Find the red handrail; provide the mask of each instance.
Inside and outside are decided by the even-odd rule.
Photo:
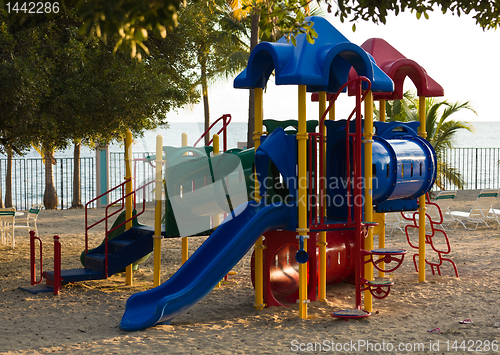
[[[108,229],[108,222],[111,217],[123,210],[125,203],[125,199],[129,196],[134,196],[134,209],[136,206],[136,201],[135,197],[137,192],[142,189],[144,190],[147,186],[155,182],[155,179],[147,183],[127,194],[126,195],[124,189],[126,183],[130,182],[132,179],[130,178],[99,196],[88,202],[85,207],[85,221],[86,225],[85,238],[85,252],[87,255],[88,249],[88,230],[103,222],[105,223],[105,277],[108,277],[108,237],[110,233],[126,224],[139,216],[145,212],[146,201],[143,197],[143,207],[141,211],[135,215],[109,230]],[[105,217],[101,219],[89,226],[88,225],[88,219],[87,210],[90,203],[107,194],[121,187],[122,189],[122,196],[116,200],[108,204],[105,211]],[[119,203],[122,202],[120,205],[121,207],[112,213],[108,213],[110,207]]]
[[[361,158],[362,138],[362,123],[361,104],[366,97],[371,87],[371,81],[365,77],[360,76],[346,82],[333,96],[328,107],[320,119],[319,125],[320,169],[320,177],[325,175],[324,156],[325,152],[324,145],[324,122],[327,115],[339,95],[346,86],[353,82],[356,82],[356,100],[355,107],[347,119],[345,128],[346,140],[346,149],[347,193],[348,224],[354,222],[355,226],[355,244],[357,247],[355,253],[355,285],[356,293],[355,300],[357,309],[361,309],[362,298],[361,294],[364,277],[364,270],[361,252],[362,248],[361,232],[363,211],[362,210],[362,204],[357,200],[362,194]],[[319,224],[324,223],[325,217],[324,211],[325,187],[321,182],[319,187],[320,195],[320,212]],[[355,114],[355,131],[350,134],[350,127],[351,119]],[[353,159],[352,176],[351,173],[351,165],[350,158],[351,142],[352,141]],[[367,89],[363,93],[362,86],[362,81],[367,82]],[[310,134],[310,137],[319,135],[317,134]],[[354,206],[354,211],[350,211],[353,204]],[[353,196],[353,200],[351,204],[351,193]],[[310,171],[310,178],[313,172]],[[354,182],[353,187],[350,185]]]
[[[231,115],[229,114],[224,114],[211,124],[209,127],[200,137],[193,145],[193,147],[197,147],[195,146],[209,133],[213,126],[221,120],[223,120],[223,125],[221,129],[216,133],[219,134],[224,131],[223,140],[223,151],[227,151],[227,127],[231,121]],[[212,142],[213,138],[208,142],[209,146]]]
[[[85,208],[85,227],[86,225],[85,234],[85,253],[89,252],[88,251],[88,230],[92,228],[102,222],[108,218],[108,216],[107,216],[91,225],[92,226],[88,226],[88,207],[91,203],[96,201],[100,198],[109,194],[113,191],[121,187],[122,191],[122,197],[124,194],[125,185],[133,179],[129,178],[122,183],[105,192],[91,200],[86,203]],[[114,213],[116,213],[120,212],[123,208],[123,203],[121,207],[121,208]],[[115,202],[108,204],[111,205],[116,202],[115,200]]]
[[[349,137],[353,136],[353,160],[355,163],[353,167],[353,171],[355,188],[353,199],[355,210],[357,209],[355,201],[356,197],[361,194],[360,189],[356,189],[363,181],[357,181],[361,179],[361,136],[362,132],[361,117],[361,102],[363,102],[371,87],[371,82],[365,77],[359,77],[355,79],[356,83],[356,104],[355,108],[351,113],[346,122],[346,170],[348,175],[347,178],[347,194],[348,216],[348,222],[352,222],[350,203],[351,186],[350,169],[350,142]],[[354,113],[356,113],[355,126],[355,133],[350,133],[350,123]],[[355,223],[361,223],[362,213],[360,206],[361,216],[359,212],[355,212]],[[368,88],[363,95],[362,93],[362,81],[368,81]]]
[[[41,283],[43,280],[43,264],[42,245],[42,241],[39,237],[35,236],[35,231],[30,231],[30,265],[31,281],[31,285],[35,285]],[[40,280],[36,281],[36,265],[35,240],[39,241],[40,266]]]

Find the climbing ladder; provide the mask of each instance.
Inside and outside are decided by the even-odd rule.
[[[438,213],[437,218],[433,218],[430,214],[426,212],[426,223],[430,228],[426,228],[425,243],[430,246],[430,250],[434,252],[435,258],[431,259],[426,251],[425,263],[431,266],[431,270],[433,275],[437,272],[440,277],[441,275],[441,267],[444,261],[451,263],[456,277],[459,277],[458,271],[455,263],[451,259],[446,257],[451,251],[449,239],[443,228],[439,228],[443,222],[443,215],[439,205],[430,201],[429,194],[426,194],[426,203],[427,209],[431,208],[435,208]],[[410,217],[402,212],[403,218],[412,223],[405,226],[405,232],[408,243],[411,247],[418,250],[419,246],[412,243],[410,230],[418,230],[419,212],[415,211]],[[417,258],[419,257],[419,253],[415,253],[413,256],[413,260],[416,272],[418,272],[418,265]],[[438,236],[444,237],[444,249],[437,245]]]

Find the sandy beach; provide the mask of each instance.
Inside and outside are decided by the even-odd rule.
[[[30,284],[29,259],[29,240],[27,234],[19,233],[15,250],[8,245],[0,245],[0,354],[36,354],[40,353],[79,354],[260,354],[329,353],[354,354],[367,352],[381,354],[394,352],[435,354],[480,352],[493,353],[498,352],[500,337],[500,281],[500,229],[495,221],[491,228],[482,225],[475,231],[468,231],[460,226],[448,233],[451,245],[450,258],[456,263],[460,277],[456,278],[449,262],[442,267],[443,276],[432,275],[428,266],[425,282],[419,284],[412,260],[414,250],[409,247],[405,235],[397,231],[387,238],[387,246],[410,250],[402,266],[390,276],[395,283],[388,298],[373,301],[373,316],[363,319],[346,321],[332,317],[330,312],[354,306],[354,286],[344,283],[327,287],[328,302],[312,302],[309,307],[309,320],[299,319],[297,306],[268,308],[258,311],[254,309],[254,295],[250,277],[250,252],[233,268],[237,273],[190,310],[172,321],[172,325],[160,325],[143,331],[127,332],[118,329],[128,296],[152,287],[153,261],[152,257],[134,273],[134,284],[126,287],[123,273],[104,280],[69,284],[63,287],[59,296],[49,293],[31,294],[17,288]],[[43,243],[44,269],[53,269],[53,235],[59,235],[62,243],[62,265],[63,269],[80,267],[79,256],[84,248],[85,223],[84,210],[42,210],[38,219],[39,233]],[[162,282],[174,274],[181,264],[181,239],[162,240]],[[479,191],[460,191],[452,204],[455,210],[469,211]],[[103,238],[102,231],[97,230],[89,234],[89,244],[96,247]],[[189,239],[190,254],[204,241],[204,237]],[[152,209],[139,222],[152,225]],[[101,209],[92,209],[89,216],[96,219],[105,212]],[[473,324],[459,324],[466,319],[471,319]],[[440,331],[428,332],[438,327]]]

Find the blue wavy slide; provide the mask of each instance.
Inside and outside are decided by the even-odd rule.
[[[251,201],[240,206],[224,221],[168,281],[153,289],[132,295],[127,301],[125,312],[120,323],[120,329],[127,331],[143,330],[158,324],[170,324],[171,320],[189,309],[202,300],[250,249],[261,235],[269,230],[286,229],[290,225],[292,212],[294,207],[281,204],[264,205]]]

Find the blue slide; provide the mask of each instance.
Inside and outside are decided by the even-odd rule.
[[[189,309],[202,300],[250,249],[261,235],[267,231],[288,228],[291,220],[291,216],[296,207],[279,204],[264,205],[251,201],[240,206],[230,215],[171,278],[156,288],[132,295],[127,301],[125,311],[120,324],[121,329],[127,331],[142,330],[157,324],[170,324],[171,320]]]

